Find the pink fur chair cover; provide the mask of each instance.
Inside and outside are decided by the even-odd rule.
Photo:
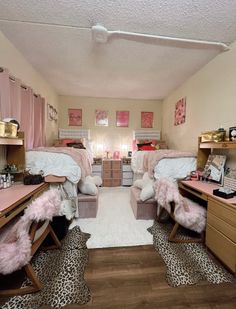
[[[183,226],[196,232],[200,233],[205,230],[206,224],[206,210],[205,208],[190,200],[181,196],[179,192],[176,184],[165,178],[163,178],[156,181],[154,185],[155,193],[155,198],[157,201],[158,205],[166,209],[168,213],[171,213],[170,203],[173,202],[175,203],[174,215],[176,222]],[[158,208],[158,213],[160,210],[158,206]]]
[[[29,229],[33,221],[37,222],[47,220],[52,220],[53,216],[58,215],[61,201],[59,190],[50,190],[45,192],[31,203],[25,210],[24,214],[13,227],[5,231],[4,235],[0,241],[0,273],[4,274],[8,274],[13,272],[21,268],[26,265],[30,261],[31,257],[31,248],[32,244],[29,235]]]

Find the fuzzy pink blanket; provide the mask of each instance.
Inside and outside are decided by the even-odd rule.
[[[154,168],[161,159],[166,158],[172,158],[191,157],[195,157],[195,155],[194,154],[190,152],[186,152],[168,149],[162,149],[164,150],[150,151],[146,153],[145,153],[143,161],[144,171],[148,172],[149,176],[149,177],[153,178],[153,176]]]
[[[80,166],[81,170],[81,178],[83,179],[87,176],[88,176],[92,174],[92,166],[90,158],[88,154],[87,150],[83,149],[76,149],[68,147],[37,147],[39,148],[35,148],[31,151],[37,151],[50,152],[67,154],[68,155]]]
[[[31,241],[29,237],[29,228],[33,221],[39,222],[40,221],[51,220],[54,216],[58,215],[61,202],[60,195],[60,191],[52,189],[45,192],[36,199],[26,208],[23,216],[12,227],[5,230],[3,237],[1,237],[0,246],[0,273],[4,274],[8,274],[13,272],[23,267],[30,261],[31,257]]]
[[[166,209],[168,213],[171,213],[170,203],[173,202],[175,203],[174,214],[175,220],[181,225],[196,232],[200,233],[205,230],[206,224],[206,209],[198,204],[188,199],[183,197],[179,192],[177,185],[168,179],[163,178],[156,181],[154,185],[155,194],[155,198],[157,201],[158,205]],[[161,209],[158,207],[158,211]]]

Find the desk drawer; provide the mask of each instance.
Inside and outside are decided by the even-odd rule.
[[[236,247],[235,243],[234,243],[210,225],[207,225],[206,234],[206,244],[209,249],[227,266],[235,273],[236,269]]]
[[[103,170],[106,170],[104,169],[109,170],[111,169],[111,161],[107,160],[103,160],[103,164],[102,162],[103,166]]]
[[[230,205],[226,205],[222,203],[218,202],[214,200],[209,199],[208,206],[208,212],[213,214],[217,217],[231,225],[235,228],[236,228],[236,211]]]
[[[208,211],[207,222],[207,223],[223,234],[234,242],[236,243],[236,228],[231,225],[230,225],[218,217],[217,217],[213,214],[209,212]]]

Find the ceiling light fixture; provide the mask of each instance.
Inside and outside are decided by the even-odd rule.
[[[113,35],[118,35],[125,39],[138,39],[142,38],[157,39],[157,41],[161,43],[161,42],[165,41],[171,43],[171,42],[175,44],[185,44],[199,46],[207,46],[213,48],[222,49],[220,50],[226,51],[230,49],[230,48],[227,44],[220,42],[209,41],[192,39],[178,38],[166,36],[152,35],[140,33],[133,32],[119,31],[121,30],[113,31],[109,31],[103,26],[99,24],[96,25],[91,28],[92,32],[92,37],[95,42],[100,43],[107,43],[108,39]]]

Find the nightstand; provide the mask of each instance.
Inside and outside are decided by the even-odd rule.
[[[94,158],[94,163],[92,165],[92,176],[100,176],[102,179],[102,158]]]
[[[133,172],[131,168],[131,158],[123,158],[122,161],[122,186],[132,186],[133,182]]]

